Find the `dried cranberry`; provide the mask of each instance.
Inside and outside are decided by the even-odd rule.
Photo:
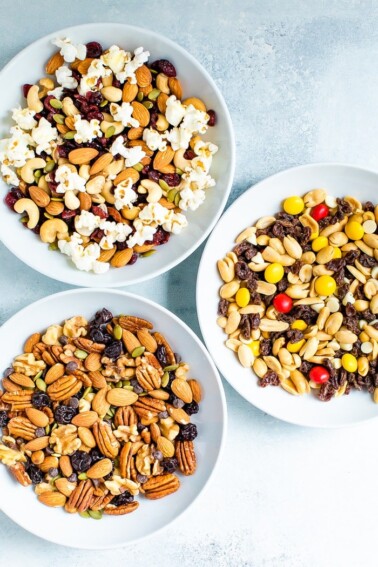
[[[91,210],[93,214],[98,216],[102,219],[106,219],[108,217],[108,213],[106,212],[99,206],[93,205],[95,206],[92,206]]]
[[[175,77],[176,75],[176,70],[172,63],[169,61],[165,59],[159,59],[161,60],[157,60],[151,64],[150,68],[157,71],[163,73],[169,77]]]
[[[1,412],[0,410],[0,427],[5,427],[9,421],[9,418],[7,412],[2,410]]]
[[[148,178],[152,180],[153,181],[158,182],[160,178],[160,173],[154,170],[149,170],[148,173]]]
[[[78,450],[71,455],[71,463],[73,468],[76,472],[81,473],[87,471],[91,466],[92,462],[92,458],[90,454],[83,451]]]
[[[86,93],[86,97],[88,101],[91,105],[99,105],[103,100],[102,94],[98,91],[93,92],[91,91],[90,91]]]
[[[30,89],[33,85],[29,84],[24,84],[22,87],[23,96],[26,98]]]
[[[44,478],[44,474],[36,465],[32,464],[27,467],[27,472],[33,484],[38,484],[42,482]]]
[[[36,391],[32,396],[31,402],[34,408],[38,409],[42,409],[43,407],[50,406],[51,402],[49,396],[45,393],[41,391]]]
[[[163,368],[166,366],[167,366],[167,361],[166,350],[164,346],[163,345],[159,345],[155,353],[155,355],[159,362]]]
[[[164,471],[168,473],[174,473],[178,467],[178,460],[174,457],[170,458],[165,458],[161,461],[161,465]]]
[[[193,401],[192,402],[185,405],[184,408],[184,409],[188,415],[197,414],[199,410],[199,406],[197,402]]]
[[[66,221],[71,219],[75,217],[76,215],[76,211],[72,210],[69,210],[67,209],[63,211],[61,215],[61,218]]]
[[[111,503],[117,507],[130,503],[134,501],[134,497],[130,492],[126,491],[121,494],[116,496],[112,499]]]
[[[180,426],[180,432],[178,436],[177,437],[178,440],[185,441],[193,441],[197,436],[197,428],[195,424],[190,423],[185,425]]]
[[[61,405],[56,408],[54,416],[55,417],[55,421],[60,424],[69,424],[73,418],[78,413],[77,409],[69,406],[63,405]]]
[[[89,121],[95,119],[93,120],[98,120],[100,123],[104,118],[102,112],[98,110],[94,111],[95,110],[90,110],[86,115],[86,119]]]
[[[170,173],[172,174],[164,174],[160,177],[171,187],[176,187],[180,184],[181,178],[179,174],[175,173]]]
[[[188,148],[185,152],[184,154],[184,158],[187,160],[191,160],[195,158],[196,156],[195,152],[191,149]]]
[[[58,111],[52,105],[51,107],[50,101],[53,99],[55,99],[55,97],[51,95],[49,95],[44,98],[43,103],[44,107],[53,115],[57,113]]]
[[[158,227],[153,237],[152,243],[155,245],[161,245],[167,243],[170,237],[170,233],[166,232],[162,227]]]
[[[121,341],[113,341],[107,346],[103,352],[104,356],[105,356],[114,360],[118,358],[122,353],[122,345]]]
[[[97,58],[101,56],[103,50],[102,47],[100,43],[95,41],[93,41],[86,44],[87,51],[86,56],[88,58]]]
[[[4,199],[5,204],[12,210],[14,210],[14,206],[15,204],[18,200],[12,192],[8,192]]]
[[[214,110],[208,110],[207,113],[209,116],[210,117],[208,121],[208,126],[212,127],[215,126],[217,119],[216,114]]]
[[[129,266],[135,264],[138,259],[138,255],[137,253],[133,253],[133,254],[129,262],[128,263]]]
[[[98,228],[92,232],[92,233],[90,237],[91,239],[92,240],[98,243],[100,242],[104,235],[105,234],[103,230]]]

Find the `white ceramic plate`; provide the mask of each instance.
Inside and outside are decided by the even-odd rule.
[[[350,395],[335,399],[327,403],[321,402],[312,395],[293,397],[280,388],[269,387],[259,388],[257,378],[251,370],[242,368],[233,352],[224,346],[225,334],[216,324],[219,289],[222,283],[215,263],[233,248],[236,236],[244,229],[252,224],[260,217],[276,213],[280,210],[282,200],[291,195],[301,195],[314,188],[325,188],[329,193],[339,197],[352,194],[362,201],[370,200],[377,203],[378,176],[377,172],[340,164],[315,164],[293,168],[272,176],[256,184],[239,197],[225,213],[209,238],[201,259],[197,282],[197,311],[202,333],[207,346],[219,369],[233,387],[248,401],[263,411],[275,417],[295,424],[319,427],[338,427],[358,423],[378,416],[378,405],[373,403],[371,395],[365,392],[352,391]]]
[[[72,547],[92,549],[111,548],[125,545],[153,534],[173,521],[190,506],[203,490],[212,476],[220,455],[225,434],[227,417],[224,391],[217,371],[205,348],[191,330],[172,313],[150,301],[121,291],[84,289],[63,292],[38,301],[23,309],[6,322],[0,329],[0,369],[6,369],[13,357],[21,352],[25,338],[34,332],[76,314],[81,314],[88,318],[104,306],[114,313],[134,314],[150,320],[156,329],[165,335],[174,349],[190,364],[192,374],[203,384],[204,398],[199,412],[193,420],[198,426],[199,435],[196,440],[197,470],[193,476],[187,477],[180,475],[181,487],[179,491],[164,499],[153,501],[141,498],[138,510],[132,514],[118,517],[104,516],[100,522],[82,519],[79,515],[72,515],[58,509],[51,509],[39,503],[32,489],[22,487],[14,481],[4,466],[0,464],[0,509],[19,525],[36,535],[52,542]]]
[[[34,269],[47,276],[72,285],[94,287],[113,287],[134,284],[154,277],[176,266],[194,251],[208,235],[224,209],[231,187],[234,170],[234,136],[230,116],[223,98],[211,77],[193,57],[177,44],[149,30],[116,23],[96,23],[67,28],[50,34],[38,40],[22,51],[6,65],[0,74],[0,84],[2,95],[0,101],[0,137],[6,136],[11,124],[10,109],[25,102],[21,95],[21,86],[25,83],[33,83],[45,75],[44,65],[54,51],[51,40],[57,37],[69,37],[75,42],[99,41],[105,48],[115,44],[129,50],[142,46],[151,52],[151,61],[166,57],[175,65],[186,96],[200,96],[208,106],[217,112],[217,125],[210,129],[204,138],[212,141],[220,147],[214,159],[211,173],[217,183],[215,187],[208,190],[205,203],[196,211],[187,213],[189,226],[179,235],[173,236],[167,244],[159,247],[155,255],[138,261],[135,265],[119,269],[110,269],[107,274],[99,275],[78,271],[65,255],[48,251],[48,246],[40,241],[38,237],[22,227],[17,215],[1,202],[0,241],[21,260]],[[8,186],[0,179],[0,193],[5,196]]]

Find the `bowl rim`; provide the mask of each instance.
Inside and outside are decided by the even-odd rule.
[[[108,21],[99,23],[87,23],[66,27],[49,33],[35,40],[19,51],[0,71],[0,83],[4,74],[24,56],[30,48],[61,35],[67,34],[67,32],[78,32],[82,29],[105,29],[111,26],[115,26],[134,31],[148,33],[151,37],[162,41],[179,52],[194,66],[201,71],[218,98],[222,108],[222,112],[230,142],[229,166],[229,179],[217,212],[209,221],[206,228],[196,242],[175,260],[140,277],[119,282],[107,282],[105,288],[113,288],[137,284],[154,278],[172,269],[187,259],[201,245],[211,232],[221,216],[225,208],[233,185],[236,163],[235,134],[230,112],[222,93],[209,73],[198,60],[179,44],[163,35],[144,27],[117,22]],[[23,259],[16,252],[12,243],[12,239],[6,243],[0,232],[0,240],[9,251],[21,261],[38,273],[60,282],[81,287],[102,288],[101,280],[94,280],[92,284],[88,283],[84,285],[77,282],[75,276],[77,269],[72,269],[72,277],[66,277],[62,278],[49,272],[47,268],[43,270],[37,269],[27,255]]]
[[[205,262],[206,253],[211,243],[215,233],[212,233],[207,241],[202,254],[198,268],[196,283],[196,304],[197,316],[203,340],[207,349],[212,357],[222,377],[224,377],[230,385],[242,398],[262,412],[271,416],[278,420],[298,426],[316,429],[332,429],[345,428],[372,421],[377,420],[378,416],[371,416],[354,422],[337,424],[325,424],[319,423],[315,425],[304,422],[288,415],[284,418],[274,410],[269,410],[257,400],[252,402],[244,396],[241,392],[237,382],[230,380],[223,371],[216,355],[208,340],[207,325],[199,307],[202,293],[199,283],[206,273]],[[293,173],[313,168],[344,168],[364,173],[372,174],[378,177],[378,169],[369,168],[354,164],[350,164],[341,162],[316,162],[290,167],[279,171],[262,179],[251,185],[240,195],[235,200],[222,215],[220,222],[227,219],[238,206],[239,202],[246,194],[253,190],[258,190],[261,185],[267,182],[271,182],[280,177],[284,174]]]
[[[77,545],[66,544],[53,539],[49,539],[38,533],[32,528],[25,526],[22,518],[17,517],[12,514],[12,510],[5,510],[0,506],[0,511],[18,525],[35,536],[55,544],[76,549],[114,549],[128,546],[154,536],[167,528],[175,522],[187,512],[199,498],[203,496],[213,478],[215,473],[219,466],[225,447],[228,422],[228,415],[226,399],[223,385],[217,368],[212,358],[202,342],[188,325],[176,315],[161,305],[151,300],[139,295],[121,290],[115,290],[111,288],[76,288],[49,295],[29,304],[10,317],[0,328],[0,336],[4,332],[4,328],[8,325],[12,325],[15,318],[25,313],[31,307],[35,308],[53,300],[58,300],[74,294],[79,295],[86,295],[100,293],[107,293],[114,296],[118,296],[132,300],[141,301],[160,311],[173,320],[174,324],[181,326],[198,346],[208,361],[213,371],[215,379],[219,392],[221,405],[220,409],[222,418],[221,423],[221,433],[219,450],[215,462],[214,466],[204,484],[194,496],[189,505],[178,513],[177,516],[159,528],[148,534],[139,536],[128,542],[124,542],[116,544],[99,544],[95,546]]]

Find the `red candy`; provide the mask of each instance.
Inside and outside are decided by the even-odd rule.
[[[317,221],[318,221],[328,216],[329,212],[329,208],[324,204],[319,204],[314,207],[311,212],[311,216]]]
[[[277,311],[281,313],[287,313],[291,311],[293,305],[293,301],[292,300],[288,295],[284,293],[280,293],[274,298],[273,303],[274,306]]]
[[[309,376],[312,381],[316,383],[322,384],[328,381],[330,377],[329,371],[324,367],[322,366],[315,366],[309,371]]]

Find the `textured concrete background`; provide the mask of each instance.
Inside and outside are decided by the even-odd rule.
[[[378,94],[378,2],[350,0],[238,0],[200,0],[146,2],[141,0],[59,0],[1,0],[0,66],[30,42],[55,29],[86,22],[116,21],[149,27],[168,36],[190,51],[209,71],[221,89],[230,108],[236,132],[237,166],[231,201],[258,180],[289,166],[311,162],[335,160],[377,168]],[[226,451],[217,476],[205,496],[169,530],[132,549],[98,552],[80,552],[50,545],[24,532],[0,513],[0,564],[39,566],[76,567],[86,563],[94,567],[125,563],[136,567],[155,566],[282,566],[287,567],[376,566],[376,535],[378,495],[376,488],[376,423],[338,431],[307,430],[281,423],[251,407],[225,384],[230,420]],[[66,288],[63,284],[50,280],[24,266],[0,245],[0,323],[31,301]],[[198,331],[194,300],[196,275],[201,249],[169,274],[131,289],[167,306]]]

